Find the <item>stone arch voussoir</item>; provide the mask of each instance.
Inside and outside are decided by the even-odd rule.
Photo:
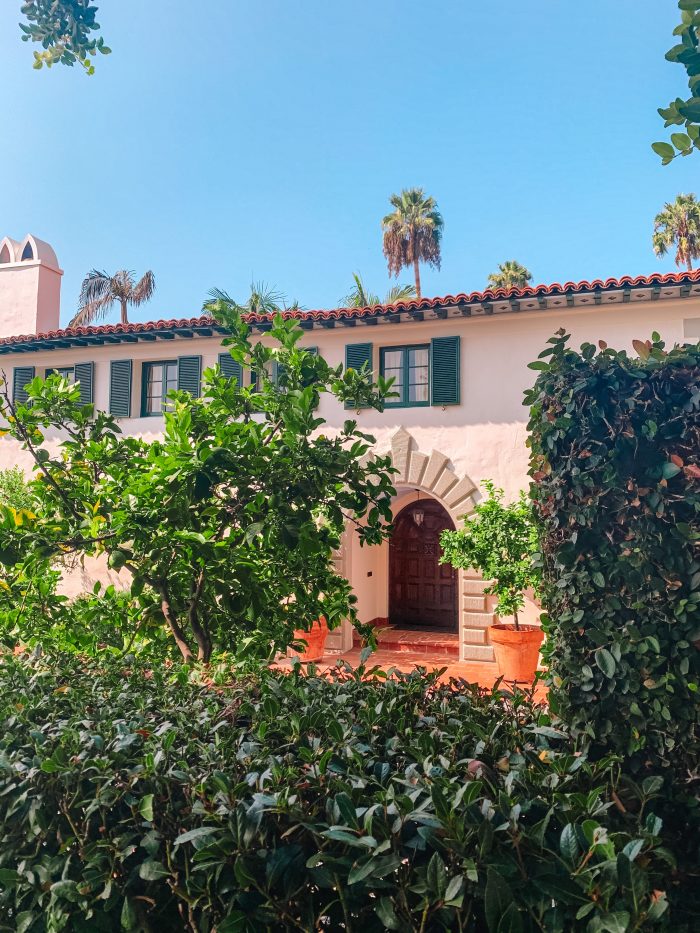
[[[465,517],[472,513],[479,496],[476,485],[467,474],[458,475],[446,454],[434,449],[428,453],[420,451],[412,435],[405,428],[401,428],[392,436],[390,453],[392,464],[399,471],[394,477],[394,485],[406,485],[429,494],[436,499],[446,508],[458,527],[462,524]]]

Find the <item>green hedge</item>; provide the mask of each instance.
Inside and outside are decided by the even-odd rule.
[[[460,931],[499,933],[693,930],[693,889],[658,816],[658,780],[637,787],[620,781],[614,760],[588,761],[549,717],[524,696],[439,685],[423,672],[389,681],[339,673],[332,679],[270,673],[224,690],[196,683],[188,670],[147,669],[130,662],[80,663],[74,655],[52,660],[0,656],[0,929],[18,931],[217,931]]]
[[[682,783],[696,774],[700,749],[700,653],[694,643],[700,636],[700,345],[666,350],[661,342],[634,343],[639,357],[588,344],[577,353],[567,346],[568,335],[559,332],[535,368],[541,370],[534,388],[525,398],[531,407],[532,493],[543,532],[542,551],[546,587],[545,606],[548,611],[546,656],[551,670],[552,704],[573,729],[584,733],[600,748],[619,752],[632,772],[661,768]]]

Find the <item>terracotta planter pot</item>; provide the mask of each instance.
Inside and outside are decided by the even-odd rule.
[[[540,627],[531,625],[521,625],[519,630],[515,630],[514,625],[506,624],[498,624],[490,627],[489,632],[499,672],[508,681],[526,682],[531,683],[534,679],[538,663],[540,646],[543,639],[543,632]]]
[[[323,659],[326,641],[328,636],[329,630],[325,617],[321,616],[313,625],[310,631],[299,630],[295,630],[294,635],[295,641],[302,641],[306,642],[306,648],[299,651],[291,650],[291,654],[306,662],[319,661]]]

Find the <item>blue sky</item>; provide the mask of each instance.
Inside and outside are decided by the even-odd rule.
[[[649,143],[666,135],[655,109],[685,91],[684,71],[664,61],[678,16],[675,0],[527,0],[438,0],[353,0],[352,4],[314,0],[207,0],[101,0],[99,18],[113,55],[99,59],[91,79],[78,69],[32,70],[32,47],[19,39],[19,0],[4,0],[0,14],[1,149],[0,233],[19,238],[29,231],[53,243],[64,271],[62,321],[71,317],[83,275],[91,268],[154,270],[158,289],[152,302],[133,313],[134,320],[197,315],[208,289],[216,285],[244,299],[252,278],[267,280],[309,308],[335,306],[358,269],[371,289],[382,294],[391,285],[382,253],[380,224],[390,193],[406,186],[421,185],[436,198],[445,220],[442,270],[424,270],[423,293],[433,295],[482,288],[499,261],[514,258],[529,266],[537,283],[674,269],[672,257],[657,261],[650,244],[653,217],[667,199],[697,188],[700,154],[662,168]]]

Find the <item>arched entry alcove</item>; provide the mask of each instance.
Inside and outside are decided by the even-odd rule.
[[[447,455],[435,448],[421,449],[411,434],[402,427],[392,436],[388,453],[395,468],[394,485],[397,491],[392,507],[396,518],[410,505],[432,501],[439,505],[449,520],[447,527],[459,529],[479,498],[476,485],[467,474],[457,471]],[[337,571],[349,580],[357,599],[358,615],[361,621],[369,624],[386,625],[390,614],[390,545],[386,542],[370,548],[361,548],[353,525],[349,523],[334,562]],[[493,661],[493,649],[488,640],[488,628],[494,618],[484,593],[486,583],[474,571],[458,570],[455,575],[455,600],[460,659]],[[348,621],[330,634],[327,647],[329,651],[346,651],[352,646],[352,627]],[[441,631],[437,625],[432,631]]]
[[[457,572],[448,564],[441,564],[440,534],[445,530],[454,530],[454,523],[444,507],[433,498],[422,498],[408,504],[395,516],[394,529],[389,544],[389,623],[397,627],[457,633],[458,629],[458,613]]]

